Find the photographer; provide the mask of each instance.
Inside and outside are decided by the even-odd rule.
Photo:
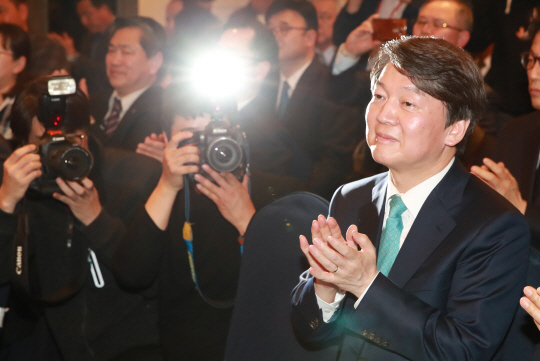
[[[4,180],[0,188],[0,241],[10,260],[3,265],[1,276],[2,281],[11,280],[14,292],[5,322],[3,359],[26,360],[52,359],[75,360],[111,360],[122,355],[139,354],[146,360],[154,360],[158,356],[155,301],[141,294],[125,292],[118,287],[110,270],[112,252],[138,204],[145,200],[157,181],[160,165],[145,157],[103,148],[87,135],[90,122],[88,99],[81,91],[65,96],[65,114],[58,114],[59,123],[54,129],[42,115],[48,98],[49,78],[41,78],[28,85],[17,98],[13,106],[11,128],[19,147],[4,163]],[[65,138],[75,146],[77,155],[86,152],[93,157],[93,166],[88,176],[76,181],[54,178],[58,188],[51,196],[44,194],[50,169],[42,167],[61,152],[54,153],[58,140]],[[83,164],[84,157],[79,156],[65,161],[70,170]],[[44,132],[55,134],[47,144],[36,145],[44,140]],[[51,357],[57,347],[61,356]],[[48,345],[46,351],[39,346]],[[27,190],[31,187],[34,195]]]
[[[187,360],[223,360],[225,346],[240,267],[242,237],[255,211],[248,192],[248,178],[245,174],[240,182],[232,173],[218,173],[206,164],[199,166],[204,152],[194,145],[178,145],[193,136],[195,132],[207,128],[212,110],[209,104],[178,100],[172,116],[171,139],[165,146],[161,179],[146,204],[130,227],[118,249],[113,262],[115,274],[121,284],[134,289],[143,289],[159,282],[159,332],[164,360],[176,360],[180,358]],[[189,173],[206,172],[215,183],[199,174],[194,175],[195,182],[187,181]]]

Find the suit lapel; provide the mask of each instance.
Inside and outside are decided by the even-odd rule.
[[[450,211],[461,202],[464,189],[469,179],[469,174],[460,164],[457,159],[446,175],[427,198],[409,232],[389,274],[389,279],[399,287],[403,287],[431,254],[447,237],[456,225]]]
[[[375,214],[369,219],[365,220],[366,225],[365,223],[362,228],[358,228],[362,230],[366,229],[371,233],[364,232],[375,246],[378,252],[384,217],[385,208],[386,192],[387,188],[388,176],[385,176],[382,181],[378,183],[373,187],[372,194],[372,203],[377,211],[376,216]]]

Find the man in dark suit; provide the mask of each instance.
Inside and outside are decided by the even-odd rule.
[[[135,151],[139,142],[143,142],[146,136],[154,133],[158,134],[162,133],[161,118],[161,102],[162,90],[156,82],[159,78],[166,38],[163,28],[152,19],[140,17],[131,18],[117,18],[113,24],[106,61],[107,76],[114,90],[103,99],[94,99],[96,123],[92,126],[92,131],[105,145],[130,151]]]
[[[326,96],[326,87],[330,71],[315,58],[315,49],[318,25],[316,10],[311,3],[303,1],[282,0],[273,3],[266,13],[267,25],[274,32],[279,48],[278,62],[279,66],[279,84],[277,91],[276,111],[279,118],[299,146],[299,154],[307,160],[303,167],[295,168],[295,176],[307,182],[309,190],[329,199],[333,191],[352,167],[352,151],[363,133],[363,122],[359,121],[358,113],[353,109],[342,107],[330,101]]]
[[[510,201],[527,218],[531,231],[531,245],[540,251],[540,175],[538,170],[540,149],[540,117],[537,111],[508,122],[500,131],[497,142],[495,161],[485,157],[482,167],[473,166],[470,171],[479,177]],[[530,99],[535,109],[540,110],[540,64],[538,64],[538,56],[540,52],[540,22],[536,21],[530,29],[530,35],[533,39],[530,51],[522,55],[528,78]]]
[[[482,78],[471,57],[457,47],[441,39],[427,38],[408,38],[385,43],[376,58],[373,73],[373,99],[366,112],[367,138],[374,159],[388,167],[390,172],[343,186],[336,192],[331,204],[328,222],[322,215],[312,226],[313,246],[302,235],[300,245],[312,267],[293,292],[293,321],[299,333],[309,341],[320,341],[338,337],[344,338],[339,360],[514,360],[518,349],[522,359],[530,359],[533,350],[515,342],[522,341],[509,330],[526,275],[529,237],[526,221],[509,203],[462,167],[454,155],[463,148],[467,134],[481,116],[485,100]],[[346,236],[342,237],[341,230],[349,226]]]

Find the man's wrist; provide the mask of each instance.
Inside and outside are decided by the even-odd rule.
[[[11,214],[13,214],[15,211],[16,206],[18,202],[5,195],[2,189],[0,187],[0,208],[3,212]]]
[[[362,54],[356,54],[354,53],[349,50],[346,43],[343,43],[343,44],[339,49],[340,54],[345,57],[351,59],[359,59],[361,55]]]

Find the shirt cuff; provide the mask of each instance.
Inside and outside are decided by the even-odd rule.
[[[380,272],[379,271],[375,277],[363,293],[357,300],[354,305],[355,310],[356,309],[365,295]]]
[[[341,301],[342,301],[346,294],[336,293],[335,297],[334,302],[330,303],[330,304],[326,302],[320,298],[316,295],[318,307],[322,310],[323,320],[325,323],[329,323],[332,318],[332,317],[337,310]]]
[[[360,57],[351,57],[348,53],[345,48],[345,42],[339,46],[332,68],[332,75],[338,75],[354,66],[358,61]]]

